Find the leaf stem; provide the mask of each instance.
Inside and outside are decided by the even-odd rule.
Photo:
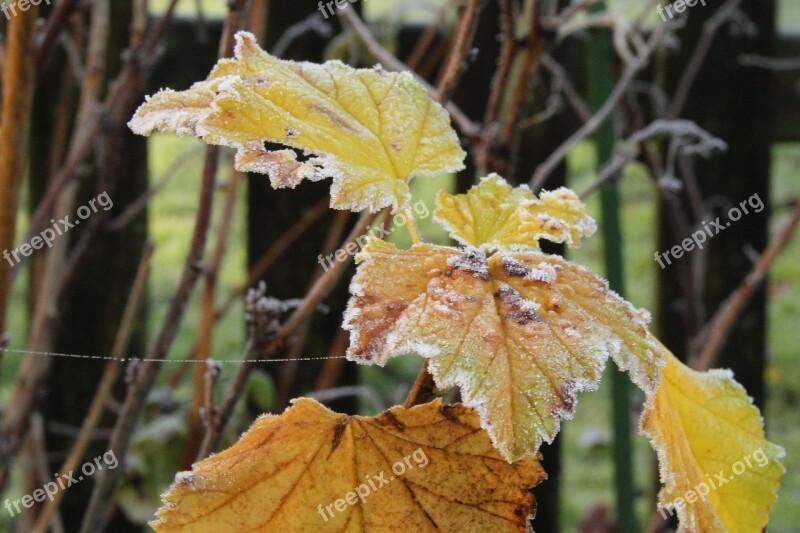
[[[403,208],[403,212],[406,218],[406,224],[413,243],[418,244],[422,242],[420,235],[419,229],[416,223],[415,219],[413,215],[407,207]]]
[[[411,408],[424,402],[433,395],[435,386],[433,378],[429,371],[429,360],[426,359],[404,403],[404,407]]]

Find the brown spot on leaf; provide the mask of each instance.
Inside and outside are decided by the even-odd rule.
[[[343,417],[337,424],[334,430],[334,434],[332,440],[332,444],[331,455],[335,450],[341,441],[341,438],[350,420],[350,417]]]
[[[400,431],[404,431],[407,427],[390,411],[386,411],[379,417],[379,421],[385,425],[387,422],[393,425]]]
[[[532,304],[523,300],[519,292],[510,286],[506,285],[495,292],[494,297],[501,300],[503,304],[511,309],[504,316],[505,319],[516,323],[521,326],[541,322],[541,319]]]
[[[321,114],[327,117],[339,128],[350,133],[356,134],[360,134],[361,132],[343,119],[330,109],[314,104],[310,108],[311,111]]]
[[[523,266],[519,261],[515,260],[505,257],[502,261],[501,265],[505,274],[511,277],[524,277],[529,273],[528,269]]]
[[[462,256],[451,259],[448,263],[454,270],[466,273],[482,281],[488,281],[489,277],[488,268],[485,254],[476,249],[467,249]],[[446,271],[445,276],[449,275]]]

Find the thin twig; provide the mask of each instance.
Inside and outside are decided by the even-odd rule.
[[[706,370],[714,366],[715,360],[736,320],[744,308],[763,281],[767,272],[775,259],[789,241],[800,222],[800,201],[795,207],[790,220],[779,233],[775,236],[759,259],[740,285],[722,305],[715,315],[703,329],[696,339],[695,346],[702,346],[702,350],[692,361],[692,367],[697,370]]]
[[[317,378],[314,388],[316,392],[324,391],[334,386],[338,379],[345,361],[345,355],[349,340],[349,332],[340,328],[336,334],[327,353],[331,356],[331,359],[326,360]]]
[[[332,31],[331,25],[323,20],[319,15],[319,13],[315,11],[302,20],[292,25],[285,30],[273,47],[271,53],[277,57],[283,57],[294,42],[301,37],[312,32],[324,39],[330,38]]]
[[[34,285],[35,303],[27,344],[29,350],[50,351],[55,337],[57,300],[63,274],[61,267],[68,248],[68,239],[60,239],[46,252],[41,275]],[[96,111],[106,67],[106,54],[109,26],[110,0],[99,0],[92,5],[91,20],[86,55],[86,75],[82,81],[73,139],[80,139],[84,134],[84,125],[90,122]],[[40,385],[46,378],[50,369],[51,358],[42,359],[27,355],[18,372],[14,388],[2,421],[2,435],[10,442],[9,459],[13,456],[26,431]],[[55,203],[64,213],[72,210],[77,189],[75,184],[60,191]],[[0,468],[0,491],[4,490],[7,482],[9,469],[4,466]]]
[[[565,68],[554,59],[550,54],[544,53],[541,58],[542,65],[558,83],[568,102],[577,116],[585,122],[591,119],[591,110],[589,106],[579,93],[572,82]]]
[[[184,265],[181,279],[171,301],[166,317],[158,336],[148,355],[152,359],[161,359],[167,354],[177,334],[178,328],[184,317],[189,300],[200,274],[199,266],[202,260],[211,220],[219,147],[210,145],[206,150],[200,196],[191,244]],[[134,429],[149,393],[160,371],[162,363],[148,362],[143,365],[129,388],[108,447],[122,460],[126,456]],[[103,530],[107,519],[107,510],[118,482],[122,474],[122,469],[102,471],[94,488],[81,528],[81,533],[90,533]],[[232,53],[233,36],[239,27],[239,16],[245,1],[240,0],[228,3],[229,11],[220,45],[220,57],[227,57]]]
[[[667,119],[674,119],[680,116],[686,104],[691,88],[705,61],[714,39],[719,30],[730,18],[743,0],[728,0],[704,23],[701,40],[697,45],[691,58],[677,86],[673,100],[667,115]]]
[[[79,3],[78,0],[64,0],[56,5],[48,17],[47,24],[36,55],[36,67],[37,75],[41,76],[44,71],[53,48],[68,18],[77,8]]]
[[[203,361],[209,360],[211,356],[215,316],[215,306],[218,284],[218,274],[222,265],[232,223],[237,198],[238,184],[242,177],[231,161],[231,171],[229,175],[225,199],[223,207],[214,250],[204,270],[203,290],[198,333],[197,350],[194,358]],[[188,431],[182,465],[185,470],[190,467],[199,450],[203,434],[201,410],[211,400],[205,396],[207,389],[206,382],[208,369],[199,364],[195,369],[192,401],[189,407],[188,422]]]
[[[336,263],[316,281],[300,305],[283,325],[277,335],[264,347],[251,338],[248,342],[246,353],[247,360],[251,361],[256,358],[267,358],[304,322],[317,306],[335,286],[350,264],[352,257],[348,255],[347,259]],[[240,368],[229,388],[222,406],[218,412],[218,420],[212,431],[207,432],[197,460],[207,457],[215,449],[241,395],[250,373],[254,366],[253,362],[245,362]],[[376,217],[377,213],[363,213],[350,233],[343,242],[348,243],[353,241],[363,234]]]
[[[52,480],[50,476],[47,455],[45,432],[45,425],[41,414],[37,413],[32,415],[31,426],[31,430],[28,437],[31,444],[31,448],[29,452],[34,458],[35,467],[31,469],[31,473],[36,473],[36,486],[44,486]],[[47,522],[42,522],[43,513],[36,517],[32,516],[29,518],[35,518],[37,523],[46,523],[50,528],[53,533],[64,533],[64,527],[61,517],[57,512],[48,516]],[[35,527],[29,530],[38,533]],[[57,494],[64,492],[60,491]]]
[[[277,398],[278,411],[282,411],[288,405],[291,398],[300,361],[296,361],[301,355],[306,344],[312,317],[308,318],[293,336],[293,341],[286,358],[293,359],[281,366]],[[322,255],[326,257],[334,253],[341,240],[351,213],[347,211],[338,211],[328,231],[322,246]],[[325,272],[322,264],[318,264],[305,291],[309,291],[314,282]],[[328,359],[325,363],[339,361],[336,359]]]
[[[436,16],[427,27],[415,44],[411,52],[408,56],[405,62],[410,70],[417,71],[423,58],[430,52],[430,47],[444,22],[446,15],[453,9],[453,5],[460,0],[445,0],[439,8]]]
[[[617,177],[624,167],[636,159],[636,149],[652,138],[667,135],[680,140],[678,146],[684,154],[689,152],[707,157],[715,150],[725,151],[728,145],[719,138],[715,137],[692,121],[686,120],[669,120],[657,119],[640,130],[636,131],[620,144],[616,151],[614,159],[607,164],[589,186],[578,195],[584,199],[592,192],[599,189],[606,182]],[[698,140],[693,143],[689,142],[690,137]]]
[[[739,57],[739,64],[745,67],[752,67],[765,69],[777,72],[797,70],[800,70],[800,58],[780,58],[763,56],[756,54],[741,54]]]
[[[466,68],[466,57],[473,40],[483,0],[467,0],[458,22],[451,51],[437,85],[436,98],[440,103],[449,100]]]
[[[498,143],[502,153],[510,153],[515,137],[518,133],[519,119],[522,114],[525,102],[529,95],[529,88],[545,43],[541,30],[540,19],[540,2],[536,0],[531,0],[530,14],[527,39],[521,66],[516,77],[516,84],[511,93],[506,115]]]
[[[493,147],[493,139],[491,133],[496,127],[495,123],[500,112],[502,97],[505,93],[514,56],[517,49],[514,26],[513,6],[511,0],[498,0],[500,5],[502,42],[498,63],[491,82],[491,88],[483,122],[484,128],[490,130],[482,135],[475,151],[475,159],[479,175],[486,175],[488,172],[490,152]]]
[[[111,232],[118,231],[127,226],[141,214],[147,207],[150,201],[160,193],[169,183],[183,165],[188,161],[198,156],[201,152],[202,145],[194,145],[183,151],[172,161],[167,169],[158,177],[153,180],[154,184],[136,199],[128,204],[120,214],[106,224],[106,231]]]
[[[106,404],[122,368],[122,362],[113,359],[107,365],[89,409],[83,421],[77,437],[67,457],[58,471],[63,475],[76,469],[92,438],[94,432],[104,411]],[[149,242],[145,247],[117,332],[112,351],[112,356],[119,357],[124,354],[130,341],[137,313],[146,291],[146,284],[154,247]],[[58,491],[51,500],[47,502],[38,518],[34,529],[35,533],[44,532],[58,508],[64,495],[64,491]]]
[[[627,66],[606,102],[601,106],[591,119],[587,121],[537,168],[530,181],[531,190],[537,191],[542,187],[549,176],[576,145],[594,133],[605,121],[614,110],[629,86],[638,74],[649,62],[651,56],[665,34],[666,25],[660,25],[652,33],[644,50],[638,58]]]
[[[307,397],[315,399],[322,403],[337,400],[345,397],[356,396],[361,396],[368,400],[376,412],[386,411],[387,407],[383,402],[380,396],[373,388],[363,385],[356,385],[354,386],[346,386],[317,391],[308,394]]]

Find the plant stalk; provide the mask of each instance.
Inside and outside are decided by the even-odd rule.
[[[614,464],[617,530],[633,533],[639,531],[635,514],[635,492],[632,459],[633,454],[630,418],[630,380],[625,374],[617,370],[612,372],[612,426],[614,438],[613,460]],[[618,191],[616,182],[609,182],[601,188],[601,222],[604,244],[604,260],[606,267],[606,276],[612,289],[624,297],[623,238],[621,228]],[[592,110],[597,111],[611,95],[614,87],[613,54],[610,35],[607,29],[590,30],[587,74]],[[594,136],[598,157],[598,169],[614,158],[615,146],[615,135],[612,113],[602,124]],[[605,11],[604,1],[592,6],[592,12]]]

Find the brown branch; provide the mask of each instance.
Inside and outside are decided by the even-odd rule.
[[[214,251],[204,271],[204,280],[200,319],[198,329],[199,335],[195,360],[208,361],[211,355],[215,315],[215,306],[218,284],[218,274],[222,264],[232,223],[239,182],[241,176],[232,166],[226,191],[226,196]],[[203,434],[201,411],[210,400],[205,395],[207,389],[206,376],[208,369],[205,364],[200,364],[195,367],[193,393],[188,418],[188,433],[182,463],[182,469],[189,469],[200,448]]]
[[[458,0],[446,0],[440,7],[435,18],[427,27],[415,44],[411,52],[408,56],[405,62],[410,70],[419,71],[419,67],[424,57],[430,53],[430,47],[444,22],[445,17],[453,7]]]
[[[723,304],[696,339],[696,345],[703,345],[703,349],[692,360],[691,366],[697,370],[707,370],[712,367],[719,352],[723,346],[728,334],[746,305],[763,281],[767,272],[775,259],[788,242],[800,222],[800,201],[795,207],[790,220],[779,233],[775,236],[759,259],[740,285]]]
[[[67,457],[58,472],[63,475],[76,469],[92,438],[93,433],[97,426],[103,413],[108,399],[116,382],[123,364],[120,360],[111,360],[107,365],[89,409],[82,423],[80,431]],[[145,247],[129,297],[124,310],[111,353],[112,357],[123,357],[130,340],[137,312],[146,292],[146,284],[153,252],[153,245],[148,243]],[[47,527],[58,508],[64,495],[64,491],[59,491],[51,500],[46,503],[42,512],[39,516],[33,531],[37,533],[44,533]]]
[[[155,343],[148,353],[148,359],[164,359],[177,334],[178,328],[184,317],[189,300],[200,274],[200,267],[210,226],[219,150],[217,146],[208,146],[206,152],[200,197],[191,244],[184,265],[180,282],[174,294],[166,317]],[[109,446],[122,461],[127,453],[135,426],[144,406],[147,396],[155,382],[163,363],[150,361],[143,364],[140,371],[131,384],[114,430]],[[81,533],[90,533],[103,530],[107,519],[107,512],[115,489],[122,474],[122,469],[103,470],[94,488],[90,502],[81,527]],[[244,0],[228,3],[229,11],[220,45],[220,57],[229,56],[232,50],[233,36],[239,26],[239,17]]]
[[[349,341],[349,332],[343,329],[339,329],[327,353],[331,358],[326,360],[314,386],[314,392],[320,392],[332,388],[338,380],[345,361],[344,357]]]
[[[499,114],[502,97],[505,93],[513,60],[517,47],[514,28],[513,7],[511,0],[499,0],[501,15],[502,44],[499,61],[491,82],[491,90],[483,121],[484,128],[490,130],[495,127],[495,123]],[[474,153],[479,175],[486,175],[488,171],[490,151],[492,147],[493,140],[490,132],[484,132]]]
[[[7,45],[3,83],[0,134],[1,141],[0,146],[0,250],[13,249],[22,182],[26,167],[35,81],[35,67],[30,59],[35,53],[35,43],[38,6],[32,6],[30,10],[13,18],[8,24]],[[11,291],[12,265],[4,259],[0,263],[0,346],[5,341],[6,315]]]
[[[44,254],[42,274],[35,284],[36,300],[26,348],[31,351],[47,352],[52,350],[52,344],[55,333],[57,298],[63,273],[61,267],[69,243],[69,239],[60,239]],[[85,76],[81,85],[81,94],[76,117],[76,129],[72,139],[80,139],[84,133],[84,126],[94,114],[102,85],[106,65],[105,61],[109,22],[109,0],[99,0],[92,5],[91,24],[87,46]],[[18,373],[15,386],[2,420],[2,435],[10,442],[9,459],[15,454],[29,425],[29,420],[39,388],[49,372],[51,359],[28,355],[23,361]],[[72,210],[77,187],[73,186],[61,191],[55,201],[63,213]],[[0,469],[0,490],[5,489],[10,468],[3,465]]]
[[[41,76],[46,66],[54,46],[68,18],[77,8],[79,3],[78,0],[65,0],[57,4],[49,16],[45,30],[36,54],[36,71],[38,76]]]
[[[473,40],[483,0],[467,0],[463,12],[459,18],[452,49],[437,85],[436,98],[440,103],[449,100],[459,81],[466,67],[465,58]]]
[[[286,358],[290,360],[283,364],[280,370],[281,374],[278,387],[277,399],[278,411],[288,406],[295,381],[296,373],[299,363],[297,359],[302,356],[302,352],[306,344],[307,336],[311,321],[309,317],[293,336],[292,344]],[[350,218],[350,212],[344,211],[338,211],[335,216],[322,247],[322,255],[327,256],[335,251],[337,244],[341,242],[342,236],[346,228],[346,224]],[[313,284],[324,272],[322,266],[318,265],[315,269],[312,279],[307,288],[308,291]]]
[[[539,16],[540,2],[536,0],[531,0],[530,15],[527,40],[521,67],[516,79],[516,84],[511,95],[506,118],[500,134],[499,147],[504,153],[509,153],[515,137],[518,131],[518,123],[527,97],[529,93],[529,87],[545,43],[541,31]]]
[[[218,413],[218,419],[211,431],[207,432],[203,445],[197,459],[199,460],[208,456],[217,446],[222,433],[243,391],[250,373],[254,365],[252,360],[268,358],[307,319],[321,301],[326,297],[336,284],[349,266],[353,256],[348,255],[345,261],[337,262],[314,283],[300,305],[283,325],[277,335],[264,348],[251,336],[245,356],[246,358],[228,389],[223,405]],[[377,215],[373,213],[363,213],[354,227],[342,243],[344,244],[354,241],[365,232]]]

